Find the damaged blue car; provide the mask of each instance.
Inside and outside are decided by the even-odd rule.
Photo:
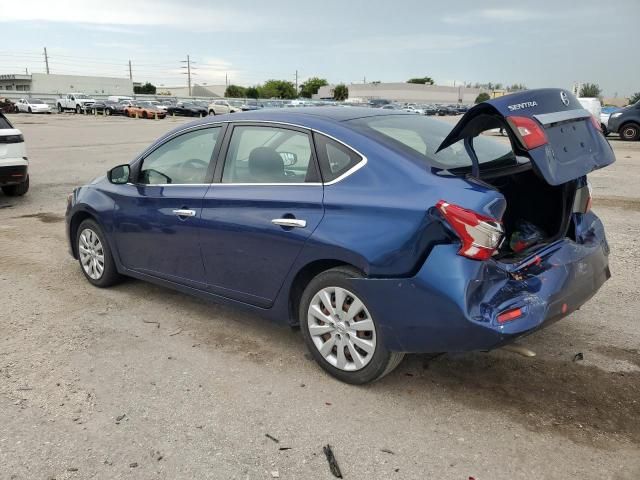
[[[120,165],[69,195],[66,221],[70,250],[87,280],[98,288],[113,285],[124,277],[134,277],[209,299],[249,309],[272,319],[298,327],[317,364],[340,380],[355,384],[371,382],[394,370],[407,352],[458,352],[496,349],[570,314],[592,297],[609,277],[608,247],[602,222],[591,209],[591,193],[586,174],[615,162],[614,155],[597,122],[571,94],[559,88],[524,91],[485,102],[470,109],[455,126],[395,110],[328,107],[257,111],[205,118],[179,127],[162,137],[131,162]],[[509,137],[494,140],[485,132],[501,127]]]

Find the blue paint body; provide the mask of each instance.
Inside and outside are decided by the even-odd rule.
[[[366,165],[333,185],[222,185],[212,180],[211,184],[164,187],[151,185],[113,185],[104,176],[75,191],[67,215],[67,232],[71,240],[79,219],[91,216],[102,225],[120,273],[170,287],[208,299],[244,307],[281,322],[296,323],[297,311],[289,305],[297,274],[306,267],[322,260],[353,265],[364,273],[364,278],[351,279],[352,289],[364,299],[378,324],[387,347],[394,351],[417,352],[463,351],[494,348],[572,312],[590,298],[609,277],[608,248],[602,224],[594,213],[573,213],[571,238],[560,239],[514,264],[495,260],[477,261],[458,255],[459,242],[432,207],[441,199],[499,219],[507,206],[502,194],[489,186],[458,176],[437,176],[425,164],[352,128],[344,121],[358,116],[396,114],[390,111],[327,107],[238,113],[228,116],[202,119],[167,134],[131,163],[133,169],[154,148],[180,130],[213,123],[227,125],[256,122],[275,122],[324,133],[354,148],[368,159]],[[288,214],[308,220],[306,228],[285,229],[269,221]],[[502,311],[522,307],[526,315],[501,326],[495,318]],[[184,220],[172,214],[172,209],[191,208],[198,214]],[[575,172],[564,174],[576,179],[587,172]],[[216,160],[222,163],[224,151],[219,151]],[[500,110],[501,104],[490,106]]]

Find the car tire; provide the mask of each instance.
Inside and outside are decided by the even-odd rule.
[[[33,112],[30,106],[28,109],[28,113],[32,114]]]
[[[216,115],[215,110],[211,109],[213,110],[209,110],[209,114],[210,116],[214,116]]]
[[[630,141],[634,141],[640,139],[640,125],[633,123],[628,123],[620,126],[619,133],[620,139]]]
[[[75,112],[76,114],[80,114],[81,113],[81,109],[80,105],[76,105]]]
[[[29,189],[29,177],[28,174],[25,181],[19,184],[2,187],[2,190],[5,195],[13,197],[25,195]]]
[[[362,278],[362,274],[352,267],[338,267],[323,272],[312,279],[305,289],[300,300],[298,316],[302,334],[308,349],[315,360],[323,369],[336,378],[346,383],[360,385],[376,381],[395,369],[404,357],[404,353],[391,352],[385,348],[382,330],[366,306],[365,299],[349,279]],[[359,309],[349,317],[344,309],[354,305]],[[322,297],[329,299],[332,308],[325,307]],[[363,321],[363,325],[356,329],[354,325]],[[335,304],[341,300],[341,308]],[[323,322],[320,318],[328,320]]]
[[[105,288],[117,284],[122,280],[122,276],[118,272],[114,260],[104,233],[98,223],[91,219],[87,219],[80,224],[76,232],[75,244],[77,251],[78,261],[81,269],[86,279],[93,285],[100,288]]]
[[[141,116],[143,119],[147,119],[147,112],[145,111],[143,111],[141,115]]]
[[[112,115],[111,109],[109,108],[105,109],[104,112],[105,116],[109,116]]]
[[[602,132],[605,137],[609,135],[610,131],[609,133],[607,126],[605,124],[601,123],[601,130]]]
[[[61,105],[59,104],[58,103],[57,108],[58,113],[63,113],[63,109]]]

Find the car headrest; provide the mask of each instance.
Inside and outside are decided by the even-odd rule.
[[[259,147],[252,150],[249,156],[248,163],[249,171],[252,177],[263,182],[280,182],[285,175],[284,170],[284,162],[281,156],[277,153],[275,149],[268,147]]]

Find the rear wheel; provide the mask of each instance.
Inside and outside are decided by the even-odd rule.
[[[59,104],[58,103],[57,108],[58,113],[62,113],[63,111],[63,109],[61,105]]]
[[[209,115],[211,116],[215,116],[216,114],[215,115],[215,110],[211,109],[210,111],[209,109]]]
[[[111,113],[111,110],[112,109],[108,108],[104,110],[104,114],[107,116],[109,116],[113,113]]]
[[[354,288],[349,279],[363,277],[355,268],[339,267],[324,272],[313,278],[303,293],[299,307],[299,320],[304,339],[313,357],[325,371],[342,381],[353,384],[365,384],[379,379],[393,370],[404,357],[404,353],[390,352],[384,346],[379,325],[366,305],[366,299]]]
[[[78,228],[76,235],[76,244],[79,264],[87,280],[95,286],[102,288],[111,286],[119,282],[122,278],[117,269],[104,234],[100,226],[94,220],[88,219],[82,222]]]
[[[622,140],[632,141],[640,139],[640,125],[633,123],[629,123],[622,126],[619,131],[619,135]]]
[[[21,196],[27,193],[29,189],[29,178],[28,174],[26,180],[20,184],[2,187],[3,193],[8,196]]]
[[[81,112],[81,108],[79,104],[77,106],[76,104],[75,112],[76,114],[80,114]]]
[[[143,111],[141,116],[142,116],[143,119],[146,119],[147,117],[147,112],[145,111]]]

